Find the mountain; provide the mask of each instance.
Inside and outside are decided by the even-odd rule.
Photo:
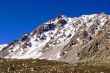
[[[73,63],[92,60],[101,60],[109,62],[110,58],[110,19],[110,15],[105,14],[103,13],[99,13],[101,14],[83,15],[79,17],[73,17],[75,18],[68,17],[64,15],[59,16],[56,18],[45,23],[41,24],[41,26],[40,26],[31,32],[24,35],[19,39],[17,40],[15,40],[7,46],[3,48],[0,52],[0,56],[1,58],[12,59],[30,59],[30,58],[34,59],[38,58],[39,59],[54,60],[62,62]]]
[[[9,45],[7,44],[2,44],[4,45],[0,45],[0,51],[5,47]]]

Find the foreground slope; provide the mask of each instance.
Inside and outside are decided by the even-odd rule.
[[[109,62],[110,58],[110,36],[110,16],[103,13],[100,14],[84,15],[83,15],[79,17],[70,18],[63,15],[58,17],[43,24],[30,33],[26,34],[22,37],[20,39],[16,40],[0,51],[0,56],[1,58],[12,59],[28,59],[32,58],[34,59],[38,58],[39,59],[56,60],[61,62],[74,63],[91,60],[101,60]]]
[[[16,60],[6,61],[0,62],[0,72],[3,73],[109,73],[110,71],[110,64],[99,62],[91,62],[79,63],[71,65],[66,63],[57,62],[53,61],[39,60],[35,60],[30,59],[26,60]]]

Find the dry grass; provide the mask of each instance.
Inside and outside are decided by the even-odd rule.
[[[37,60],[39,59],[35,60],[30,59],[28,60],[18,60],[8,61],[4,61],[0,62],[0,73],[98,73],[102,72],[106,73],[110,73],[110,65],[105,63],[95,62],[93,62],[79,63],[72,65],[65,63],[57,62],[53,61],[41,60]]]

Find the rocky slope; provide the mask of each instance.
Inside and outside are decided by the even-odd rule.
[[[20,39],[16,40],[0,51],[0,56],[1,58],[16,59],[27,59],[31,58],[36,59],[36,58],[40,59],[55,60],[63,62],[74,63],[82,61],[93,60],[103,60],[109,62],[110,56],[110,44],[109,46],[110,40],[110,16],[103,13],[99,13],[101,14],[83,15],[79,17],[74,17],[74,18],[63,16],[65,15],[59,16],[55,19],[49,21],[43,24],[30,33],[26,34],[22,37]]]

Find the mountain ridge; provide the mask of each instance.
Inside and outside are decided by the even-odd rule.
[[[110,25],[109,23],[110,15],[107,15],[103,13],[99,13],[101,14],[83,15],[79,17],[73,17],[75,18],[68,17],[64,15],[59,16],[56,18],[45,23],[44,23],[40,26],[31,32],[27,34],[26,34],[22,37],[20,39],[16,40],[10,44],[0,51],[0,56],[1,58],[12,59],[27,59],[31,58],[36,59],[36,58],[40,59],[53,60],[70,63],[76,63],[83,60],[90,59],[97,55],[97,53],[108,48],[109,51],[110,46],[105,44],[107,44],[106,42],[109,42],[109,28],[108,26]],[[108,29],[106,33],[105,30],[105,29]],[[101,42],[102,39],[104,42]],[[103,36],[101,35],[104,34]],[[106,39],[105,37],[106,35]],[[101,54],[100,52],[99,54]],[[106,40],[108,41],[105,41]],[[100,42],[97,42],[98,41]]]

